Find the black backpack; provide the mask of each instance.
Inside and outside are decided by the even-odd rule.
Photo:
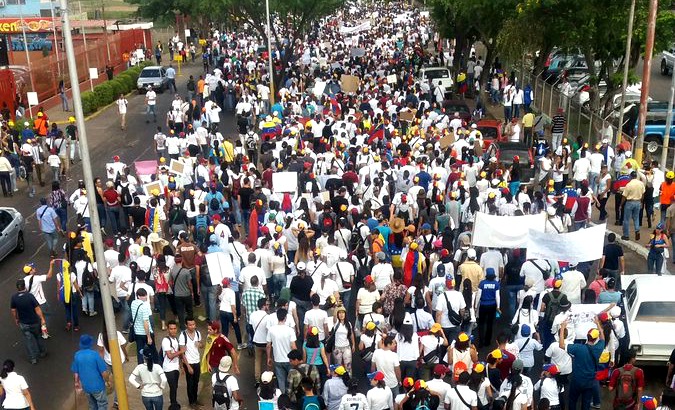
[[[126,186],[122,185],[121,188],[121,202],[123,206],[131,206],[133,203],[133,198],[130,192],[129,185],[127,184]]]
[[[256,151],[256,143],[255,139],[252,134],[247,134],[246,139],[246,147],[248,151]]]
[[[549,294],[549,299],[546,305],[545,309],[544,318],[547,322],[552,323],[556,315],[560,313],[561,309],[560,307],[560,303],[562,299],[564,294],[560,292],[557,297],[551,291]]]
[[[213,386],[213,391],[212,396],[214,404],[214,409],[229,409],[231,403],[231,399],[230,394],[227,388],[226,382],[230,375],[227,375],[221,380],[219,371],[216,375],[216,380]]]
[[[94,289],[96,281],[96,279],[93,273],[92,269],[90,269],[90,264],[87,260],[84,271],[82,275],[82,288],[87,291],[90,291]]]
[[[209,206],[212,211],[220,211],[221,205],[220,201],[219,201],[215,195],[210,199]]]

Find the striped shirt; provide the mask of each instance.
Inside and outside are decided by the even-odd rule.
[[[259,299],[267,297],[261,288],[249,288],[242,293],[242,303],[244,306],[248,315],[249,315],[259,309],[257,305]]]

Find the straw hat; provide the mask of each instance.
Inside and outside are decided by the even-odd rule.
[[[403,231],[405,227],[405,223],[403,219],[398,217],[394,217],[389,225],[394,233],[399,233]]]

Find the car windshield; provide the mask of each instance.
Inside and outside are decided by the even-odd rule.
[[[453,113],[458,112],[461,114],[470,114],[470,112],[467,106],[465,105],[446,104],[444,107],[447,113]]]
[[[496,139],[497,137],[497,129],[493,127],[489,127],[479,126],[477,128],[481,133],[484,139]]]
[[[450,78],[450,76],[448,70],[444,69],[440,69],[438,70],[426,70],[425,73],[425,78],[433,80],[433,79],[444,78]]]
[[[159,69],[144,69],[141,73],[139,77],[144,78],[149,78],[158,77],[160,76],[159,71]]]
[[[508,149],[504,150],[500,150],[500,158],[501,162],[506,162],[511,163],[514,156],[518,155],[521,159],[521,164],[523,163],[523,159],[528,157],[527,156],[527,152],[520,150],[513,150]]]
[[[665,301],[651,301],[649,302],[645,301],[640,304],[635,320],[638,321],[664,322],[675,323],[675,302]]]

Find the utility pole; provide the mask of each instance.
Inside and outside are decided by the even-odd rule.
[[[646,46],[643,66],[642,85],[638,121],[637,140],[635,148],[635,153],[634,157],[639,165],[642,161],[644,138],[644,132],[646,123],[647,105],[649,93],[653,50],[654,46],[656,18],[658,7],[658,0],[650,0],[650,4],[647,24],[647,31]]]
[[[628,79],[629,67],[630,53],[632,41],[632,37],[636,0],[632,0],[629,15],[626,50],[625,51],[624,62],[623,79],[618,128],[615,139],[616,146],[622,142],[623,122],[624,118],[625,102],[625,98]]]
[[[671,132],[673,116],[673,104],[675,97],[675,72],[671,76],[670,97],[668,103],[668,110],[666,118],[666,126],[662,149],[661,156],[660,165],[660,169],[665,172],[668,152],[669,143]]]
[[[129,410],[125,379],[122,364],[115,320],[109,286],[108,274],[104,254],[98,210],[96,206],[89,206],[94,250],[99,280],[103,310],[106,323],[115,389],[118,397],[118,408],[122,410]],[[71,30],[67,0],[60,0],[62,23],[62,31],[72,91],[74,111],[78,127],[81,150],[84,179],[89,204],[96,204],[95,189],[89,153],[88,142],[82,107],[78,75]]]

